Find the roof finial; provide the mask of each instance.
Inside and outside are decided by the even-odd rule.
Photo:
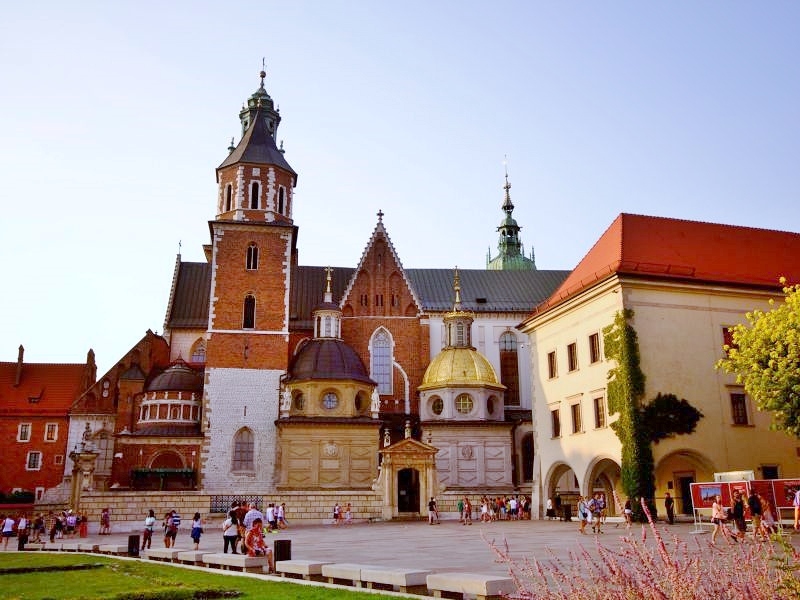
[[[507,155],[504,155],[504,162],[503,160],[505,175],[505,183],[504,187],[505,193],[505,200],[502,209],[510,215],[514,208],[513,204],[510,198],[510,191],[511,185],[508,180]]]
[[[460,281],[460,277],[458,267],[455,267],[453,287],[455,294],[454,311],[461,311],[461,299],[460,294],[461,290]]]
[[[328,266],[324,269],[326,273],[326,285],[325,294],[332,293],[332,280],[331,276],[332,272],[332,267]]]
[[[380,208],[377,214],[380,223],[381,221],[382,223],[382,219],[384,215],[383,211]]]
[[[182,244],[181,240],[179,240],[178,249],[178,254],[180,257],[181,253],[181,248]]]
[[[230,145],[228,148],[229,153],[232,153],[235,149],[234,141],[234,137],[232,137],[231,140]]]
[[[259,75],[261,79],[260,88],[264,90],[264,80],[266,76],[265,68],[265,57],[262,57],[262,69],[259,74]]]

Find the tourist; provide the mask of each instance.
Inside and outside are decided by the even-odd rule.
[[[340,524],[341,516],[341,508],[338,502],[337,501],[334,505],[333,510],[333,523],[334,525],[338,525]]]
[[[592,529],[595,534],[599,534],[602,533],[601,528],[601,523],[602,513],[604,506],[601,493],[597,491],[587,504],[592,517]]]
[[[70,508],[67,513],[66,520],[66,527],[65,529],[67,537],[74,537],[76,532],[76,528],[78,523],[77,516]]]
[[[457,510],[459,514],[459,522],[463,524],[464,522],[464,501],[460,497],[457,503]]]
[[[248,556],[267,556],[268,561],[269,573],[275,573],[275,566],[273,554],[270,548],[265,543],[263,531],[263,520],[257,517],[252,523],[251,527],[248,528],[245,537],[244,544],[247,550]]]
[[[762,519],[762,526],[764,537],[768,539],[770,534],[776,534],[778,531],[777,523],[775,517],[772,506],[768,500],[759,494],[759,498],[761,503],[763,512]]]
[[[104,507],[101,512],[100,523],[100,528],[99,535],[110,535],[110,511],[108,507]]]
[[[24,550],[24,546],[28,541],[29,534],[28,530],[30,523],[27,517],[27,513],[22,513],[17,522],[18,550]]]
[[[735,524],[736,532],[736,536],[739,538],[744,538],[746,533],[745,510],[745,504],[740,491],[738,490],[734,492],[731,504],[731,512],[732,518]]]
[[[173,515],[175,511],[168,511],[165,515],[162,525],[164,530],[164,544],[166,548],[174,547],[177,534],[177,524],[174,522]]]
[[[439,524],[438,510],[436,501],[434,497],[430,497],[428,504],[429,520],[429,525]]]
[[[767,539],[761,524],[763,513],[763,507],[760,499],[755,489],[751,488],[750,493],[747,500],[747,504],[750,512],[753,530],[753,537],[757,540],[762,538]]]
[[[798,486],[794,493],[792,504],[794,508],[794,527],[795,531],[800,530],[800,486]]]
[[[200,513],[196,512],[193,517],[191,531],[190,536],[194,543],[194,550],[199,550],[199,544],[201,536],[203,532],[203,524]]]
[[[246,530],[249,530],[256,519],[260,519],[263,525],[264,519],[264,515],[256,507],[255,503],[251,503],[248,505],[248,509],[242,520],[242,524],[243,524]]]
[[[465,496],[464,499],[464,518],[463,525],[472,525],[472,507],[469,498]]]
[[[144,521],[144,526],[142,534],[142,538],[141,551],[151,548],[152,540],[152,536],[156,520],[154,510],[150,509],[147,516]]]
[[[239,554],[236,550],[236,544],[239,537],[238,526],[239,524],[236,515],[236,510],[232,509],[228,514],[228,518],[224,521],[222,526],[223,536],[223,553],[227,553],[229,546],[233,554]]]
[[[579,533],[586,535],[585,528],[587,524],[591,518],[591,512],[585,497],[580,495],[577,507],[579,520]]]
[[[279,529],[284,529],[288,528],[288,523],[285,518],[286,506],[285,501],[276,507],[277,522]]]
[[[720,495],[716,495],[712,505],[711,520],[714,527],[712,534],[711,544],[715,544],[716,536],[723,530],[723,536],[727,534],[725,530],[724,524],[726,520],[726,516],[722,506]]]
[[[548,520],[552,520],[556,518],[556,516],[552,498],[548,498],[546,502],[546,517]]]
[[[277,530],[277,522],[276,520],[274,503],[269,503],[267,508],[265,517],[267,524],[267,533],[271,533]]]
[[[2,521],[2,533],[4,545],[4,552],[8,547],[8,542],[10,538],[14,536],[15,532],[14,531],[15,522],[11,515],[0,515],[0,521]]]
[[[345,512],[345,525],[352,525],[353,519],[352,507],[350,502],[349,501],[346,505]]]
[[[626,527],[629,529],[632,525],[632,502],[629,497],[625,502],[623,511]]]
[[[664,503],[666,511],[668,523],[671,525],[674,524],[674,500],[669,492],[665,492],[665,498]]]

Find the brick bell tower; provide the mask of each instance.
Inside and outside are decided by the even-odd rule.
[[[278,415],[280,381],[288,366],[290,272],[296,252],[297,229],[292,222],[293,192],[298,177],[276,144],[276,134],[281,118],[264,86],[265,73],[262,69],[260,85],[240,111],[242,138],[216,170],[218,193],[215,219],[209,222],[211,244],[205,248],[211,267],[204,403],[205,444],[202,453],[202,487],[212,493],[260,493],[272,488],[276,436],[274,422]]]

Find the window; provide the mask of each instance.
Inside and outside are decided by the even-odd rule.
[[[363,306],[369,306],[368,298],[368,294],[361,294],[360,297],[360,305]]]
[[[255,243],[251,243],[247,248],[246,261],[246,270],[258,270],[258,264],[259,252],[258,247]]]
[[[26,470],[41,470],[41,463],[42,453],[37,451],[28,452],[26,460]]]
[[[19,423],[18,428],[17,441],[22,442],[26,442],[30,441],[31,435],[31,423]]]
[[[440,397],[436,396],[432,398],[431,405],[431,411],[436,415],[441,415],[443,411],[444,404],[442,399]]]
[[[590,365],[596,363],[600,361],[600,342],[598,333],[594,333],[589,336]]]
[[[278,190],[278,212],[281,214],[285,214],[285,188],[281,185]]]
[[[744,393],[735,392],[730,394],[731,406],[733,422],[734,425],[749,425],[746,397]]]
[[[294,409],[298,412],[303,412],[304,410],[305,402],[304,397],[302,393],[297,393],[294,398],[293,403],[294,401]]]
[[[252,182],[251,186],[250,199],[250,207],[254,209],[259,209],[259,198],[260,186],[258,182]]]
[[[255,298],[251,295],[246,295],[244,302],[243,327],[245,329],[253,329],[255,326]]]
[[[577,370],[578,366],[577,351],[577,344],[573,342],[567,346],[568,367],[568,371],[571,372]]]
[[[560,413],[559,409],[552,409],[551,414],[552,437],[557,438],[561,437]]]
[[[45,491],[45,487],[36,487],[35,490],[35,499],[38,501],[42,499]]]
[[[572,429],[572,433],[578,433],[582,432],[581,406],[579,402],[571,405]]]
[[[392,393],[392,341],[389,333],[385,328],[380,328],[373,335],[371,342],[371,378],[378,383],[378,393],[383,395]]]
[[[337,408],[339,402],[337,394],[334,392],[326,392],[323,397],[322,402],[323,408],[330,410]]]
[[[595,428],[600,428],[605,427],[606,423],[605,407],[604,402],[604,398],[602,396],[593,398],[594,410],[595,424]]]
[[[233,187],[230,183],[225,186],[225,210],[226,212],[230,210],[233,204]]]
[[[52,442],[57,441],[58,437],[58,423],[47,423],[45,427],[45,433],[44,440],[47,442]]]
[[[487,400],[487,414],[492,415],[494,414],[496,405],[497,403],[497,397],[495,396],[490,396]]]
[[[247,428],[243,428],[237,432],[234,438],[233,461],[232,467],[234,471],[250,470],[254,470],[254,438],[251,430]]]
[[[470,395],[466,394],[460,394],[456,399],[455,406],[457,411],[461,414],[468,414],[472,412],[474,404],[472,399]]]
[[[54,458],[54,464],[57,465],[63,465],[64,463],[64,455],[55,455]]]
[[[557,377],[557,364],[556,353],[557,352],[553,351],[548,353],[547,357],[548,363],[548,375],[550,379]]]
[[[532,433],[526,433],[522,439],[521,446],[522,471],[523,481],[530,482],[533,480],[534,450],[533,435]]]
[[[201,342],[196,345],[191,354],[191,362],[196,363],[205,363],[206,359],[206,351],[203,343]]]
[[[762,478],[766,480],[779,478],[779,470],[778,465],[762,465],[761,468],[762,474]]]
[[[500,367],[501,383],[506,386],[505,399],[505,405],[510,406],[520,406],[519,382],[518,365],[517,342],[516,337],[512,332],[508,331],[502,334],[499,339],[500,353]]]
[[[728,351],[724,348],[726,347],[735,349],[739,347],[733,342],[733,333],[732,328],[728,327],[722,327],[723,341],[723,351],[727,357]]]

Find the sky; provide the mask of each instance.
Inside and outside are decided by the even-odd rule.
[[[564,2],[381,1],[203,2],[59,2],[44,0],[7,5],[0,28],[0,167],[4,213],[0,217],[0,361],[15,361],[20,343],[29,362],[83,362],[92,347],[102,375],[150,329],[161,334],[179,243],[183,261],[203,261],[217,198],[215,170],[241,135],[237,111],[258,86],[263,58],[266,62],[266,88],[283,115],[277,138],[284,141],[285,157],[299,175],[294,208],[300,264],[356,267],[375,226],[378,210],[405,268],[485,268],[488,249],[495,255],[506,168],[522,240],[540,269],[572,269],[621,211],[800,232],[800,3],[790,1]]]

